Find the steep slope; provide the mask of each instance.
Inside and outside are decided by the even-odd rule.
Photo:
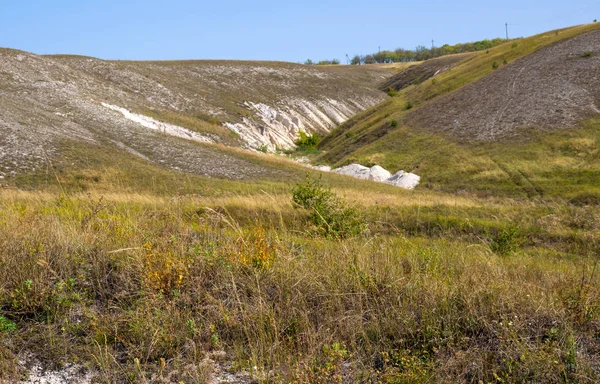
[[[406,121],[409,125],[446,133],[451,137],[463,140],[493,140],[515,135],[520,128],[550,129],[572,127],[583,119],[600,113],[600,31],[592,31],[540,50],[504,67],[500,68],[480,81],[468,85],[458,91],[427,104],[407,116]]]
[[[386,95],[377,89],[377,84],[394,70],[377,67],[313,67],[281,63],[221,62],[109,62],[91,58],[64,56],[41,56],[14,50],[0,49],[0,178],[40,169],[64,152],[65,146],[89,145],[106,146],[131,153],[148,161],[196,174],[230,178],[250,178],[275,172],[245,159],[239,154],[211,144],[220,143],[235,147],[290,147],[299,130],[324,132],[363,109],[384,99]]]
[[[71,56],[56,56],[52,59],[85,73],[102,83],[121,91],[120,97],[112,98],[113,103],[145,114],[151,111],[160,117],[169,119],[177,115],[223,125],[237,134],[248,145],[255,148],[264,146],[290,148],[299,131],[326,133],[355,114],[384,100],[385,95],[377,90],[377,84],[394,72],[390,69],[378,66],[368,67],[342,66],[309,66],[290,63],[229,61],[129,62],[118,62]],[[95,94],[103,94],[103,89],[96,89]]]
[[[198,144],[197,140],[188,140],[167,134],[156,129],[150,129],[103,105],[98,99],[97,89],[105,88],[102,99],[119,98],[119,90],[108,87],[89,76],[48,58],[11,50],[1,50],[0,55],[0,102],[3,110],[0,116],[0,178],[37,170],[48,165],[52,159],[59,157],[66,146],[83,145],[111,146],[115,150],[124,150],[149,161],[197,174],[233,178],[256,177],[269,172],[262,167],[211,146]],[[207,141],[213,141],[209,135],[201,136]]]
[[[404,169],[422,176],[422,187],[439,190],[497,194],[518,194],[529,196],[563,195],[573,197],[600,193],[600,161],[597,155],[600,147],[598,88],[600,75],[598,61],[600,24],[595,23],[550,32],[528,38],[510,41],[492,49],[467,57],[448,70],[421,83],[411,85],[399,91],[398,95],[360,114],[341,125],[323,140],[320,149],[324,152],[313,161],[338,167],[349,163],[377,164],[389,169]]]

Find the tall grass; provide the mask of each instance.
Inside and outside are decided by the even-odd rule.
[[[302,213],[291,207],[291,193],[223,198],[192,196],[170,198],[151,195],[68,195],[4,192],[0,201],[0,315],[16,325],[16,330],[0,333],[0,367],[15,367],[20,351],[27,350],[51,366],[77,360],[99,373],[100,382],[207,382],[215,365],[231,363],[263,382],[513,382],[597,382],[596,358],[599,311],[596,235],[599,225],[578,217],[583,210],[569,205],[538,207],[508,200],[464,201],[464,205],[417,203],[405,205],[403,196],[388,196],[377,202],[350,194],[346,197],[362,205],[371,225],[370,237],[332,241],[306,231]],[[518,242],[512,252],[494,252],[493,239],[501,230],[516,225],[529,243]],[[213,362],[221,350],[226,352],[225,362]],[[559,235],[559,244],[572,242],[571,247],[554,249]],[[6,381],[18,373],[2,369]]]

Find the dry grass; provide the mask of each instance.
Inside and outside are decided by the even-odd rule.
[[[306,230],[303,211],[291,208],[289,192],[218,195],[157,196],[145,193],[124,194],[92,191],[88,194],[60,195],[49,192],[3,191],[0,197],[0,314],[15,322],[18,330],[1,334],[0,366],[13,367],[19,351],[28,350],[50,365],[78,361],[100,373],[100,382],[205,382],[210,376],[209,356],[222,349],[238,369],[246,369],[263,382],[501,382],[596,382],[599,377],[597,361],[600,312],[595,248],[600,219],[598,208],[579,208],[562,204],[542,207],[532,203],[498,199],[485,200],[428,193],[400,193],[363,197],[355,190],[341,186],[334,190],[362,207],[372,228],[369,236],[336,242],[315,237]],[[516,251],[500,254],[491,251],[501,241],[514,242]],[[504,228],[517,226],[520,238],[501,237]],[[15,372],[3,370],[5,380]]]

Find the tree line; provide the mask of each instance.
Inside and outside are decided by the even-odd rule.
[[[357,54],[350,60],[350,64],[357,65],[383,63],[392,63],[422,61],[447,55],[486,50],[494,47],[506,41],[506,39],[496,38],[494,39],[486,39],[479,41],[452,45],[446,44],[440,47],[436,47],[428,48],[421,45],[416,47],[414,50],[399,48],[393,51],[389,50],[380,51],[376,53],[361,55]],[[309,59],[303,64],[312,65],[328,65],[341,63],[338,59],[326,60],[315,62]]]

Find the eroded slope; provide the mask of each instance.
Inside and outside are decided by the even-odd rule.
[[[572,127],[584,118],[600,113],[600,31],[593,31],[542,49],[515,62],[500,68],[488,76],[457,91],[425,105],[407,116],[406,120],[409,125],[446,133],[451,137],[464,140],[489,141],[514,136],[523,128],[547,129]]]

